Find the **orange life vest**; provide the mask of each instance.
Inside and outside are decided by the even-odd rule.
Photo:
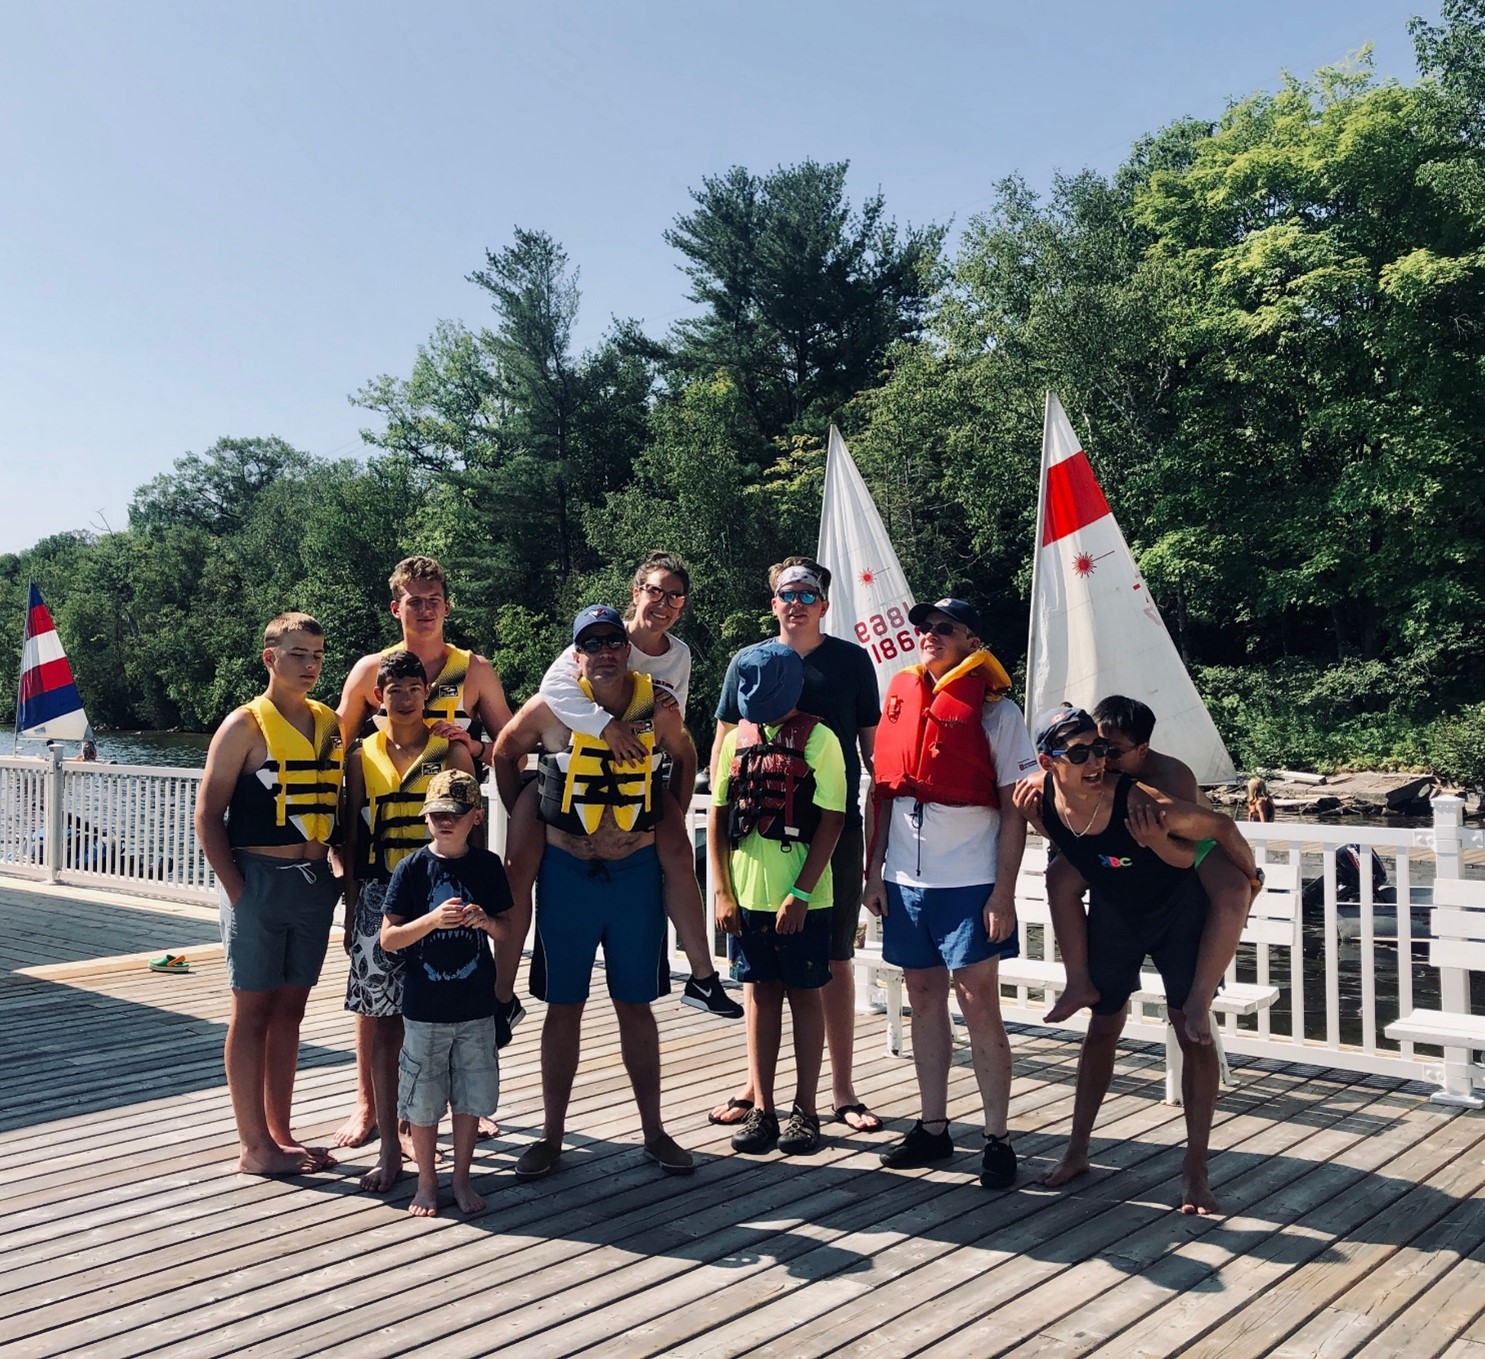
[[[991,653],[979,650],[936,683],[921,664],[900,671],[889,684],[881,721],[877,729],[874,756],[874,790],[877,797],[910,797],[919,802],[967,806],[998,807],[998,779],[982,718],[985,703],[998,701],[1010,687],[1009,677]]]

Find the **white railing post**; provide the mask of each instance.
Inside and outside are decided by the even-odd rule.
[[[60,742],[48,742],[49,767],[46,772],[43,798],[45,825],[43,848],[43,862],[49,882],[58,884],[64,862],[66,844],[65,829],[65,809],[63,791],[63,750]]]
[[[1437,878],[1458,878],[1462,876],[1461,843],[1463,800],[1455,795],[1440,795],[1432,801]],[[1435,1103],[1481,1108],[1481,1101],[1473,1092],[1471,1077],[1471,1053],[1468,1049],[1445,1048],[1440,1077],[1441,1088],[1432,1098]],[[1463,968],[1446,967],[1440,969],[1440,1008],[1447,1013],[1470,1014],[1470,973]]]

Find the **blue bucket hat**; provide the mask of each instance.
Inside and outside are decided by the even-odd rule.
[[[802,658],[792,648],[778,641],[769,641],[746,648],[737,654],[738,706],[743,719],[759,724],[776,724],[797,706],[803,688],[804,670]]]

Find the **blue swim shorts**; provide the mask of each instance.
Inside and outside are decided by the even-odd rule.
[[[646,1004],[671,990],[661,869],[653,844],[617,860],[584,860],[549,844],[544,851],[537,880],[534,947],[531,968],[531,995],[552,1004],[580,1004],[588,1000],[592,970],[601,944],[610,997],[617,1002]]]
[[[899,967],[915,969],[948,968],[951,972],[988,960],[1019,956],[1019,940],[1015,933],[999,944],[990,941],[984,928],[983,911],[994,884],[939,888],[921,888],[886,882],[887,914],[883,921],[882,946],[884,960]]]

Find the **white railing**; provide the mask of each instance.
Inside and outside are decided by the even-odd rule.
[[[1236,1052],[1414,1078],[1430,1076],[1441,1058],[1386,1039],[1382,1029],[1401,1012],[1440,1003],[1439,973],[1427,963],[1428,916],[1434,878],[1482,875],[1485,832],[1461,825],[1459,799],[1440,798],[1430,827],[1288,823],[1241,824],[1261,860],[1300,863],[1302,878],[1318,882],[1290,945],[1244,945],[1231,976],[1272,983],[1284,992],[1274,1010],[1224,1020],[1228,1048]],[[0,758],[0,873],[70,885],[110,887],[178,900],[215,902],[215,879],[193,834],[192,819],[202,771],[64,761],[56,751],[48,758]],[[1355,904],[1341,901],[1337,888],[1337,851],[1350,844],[1380,855],[1397,902],[1382,901],[1363,870]],[[1046,1007],[1035,991],[1006,989],[1004,1010],[1008,1020],[1036,1021]],[[1021,925],[1022,951],[1028,957],[1049,957],[1051,942],[1040,927]],[[709,798],[698,794],[688,810],[694,844],[703,846]],[[1134,1033],[1158,1039],[1164,1017],[1152,1011],[1130,1017]],[[504,814],[493,797],[490,844],[504,848]],[[1444,996],[1446,1006],[1469,1008],[1469,996]],[[708,918],[712,897],[709,867],[704,874]]]

